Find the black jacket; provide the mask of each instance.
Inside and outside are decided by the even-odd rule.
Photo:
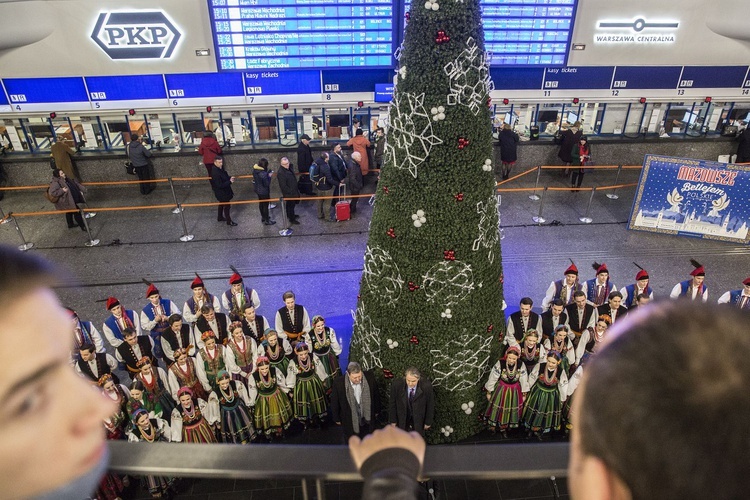
[[[223,344],[228,339],[227,320],[227,316],[223,313],[215,313],[215,316],[219,331],[214,331],[218,344]],[[202,314],[196,321],[196,327],[199,333],[196,332],[196,337],[200,338],[201,334],[206,331],[211,329],[211,326]]]
[[[355,434],[353,428],[352,414],[346,394],[345,382],[349,375],[345,374],[334,380],[331,396],[331,409],[333,421],[337,423],[341,423],[347,442],[349,437]],[[370,415],[363,416],[371,423],[373,428],[380,409],[379,391],[372,371],[363,371],[364,377],[370,387],[371,409]]]
[[[741,132],[737,138],[739,142],[737,150],[737,154],[736,163],[744,163],[750,161],[750,132],[747,128]]]
[[[347,187],[352,194],[359,194],[359,193],[363,186],[363,177],[361,169],[360,164],[353,160],[351,160],[347,169],[347,174],[346,179]]]
[[[332,152],[329,155],[329,164],[331,169],[331,173],[333,181],[335,181],[331,183],[335,186],[341,183],[345,179],[346,175],[346,165],[345,160],[341,157]]]
[[[511,130],[503,129],[499,134],[498,142],[500,149],[501,157],[501,161],[508,163],[517,161],[517,145],[519,141],[519,135]]]
[[[296,177],[290,166],[289,169],[281,167],[278,171],[277,178],[282,196],[289,198],[297,198],[301,196],[298,187]]]
[[[297,149],[297,165],[300,173],[305,173],[309,172],[309,168],[314,161],[312,152],[310,146],[304,144],[300,142]]]
[[[253,168],[253,175],[254,189],[256,193],[260,196],[270,196],[270,186],[271,178],[267,170],[265,170],[257,164]]]
[[[570,128],[562,132],[562,141],[558,155],[561,160],[566,163],[572,163],[572,155],[571,155],[573,146],[579,143],[580,137],[584,134],[579,130],[574,133]]]
[[[423,376],[417,384],[415,395],[412,404],[412,412],[414,428],[420,435],[424,436],[424,425],[431,426],[433,422],[434,414],[434,393],[431,383]],[[408,396],[407,387],[404,377],[403,378],[395,379],[391,386],[389,406],[389,423],[395,423],[400,428],[406,430],[407,426],[407,411],[408,405],[407,394]]]
[[[332,174],[330,166],[323,157],[319,157],[315,162],[319,169],[319,174],[320,178],[318,183],[316,185],[317,189],[322,191],[326,191],[330,190],[333,186],[332,182]]]
[[[231,183],[229,174],[222,168],[215,166],[212,168],[211,183],[216,199],[220,202],[229,202],[233,197],[232,183]]]

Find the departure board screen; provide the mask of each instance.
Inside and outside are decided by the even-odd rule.
[[[272,69],[394,67],[394,0],[208,0],[210,15],[219,70]]]
[[[566,64],[577,4],[577,0],[481,0],[482,17],[485,36],[485,50],[491,54],[490,66],[562,66]],[[409,0],[405,4],[405,12],[411,8]]]

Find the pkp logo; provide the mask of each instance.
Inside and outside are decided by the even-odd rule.
[[[91,37],[98,46],[112,59],[167,59],[171,57],[181,37],[180,32],[163,11],[131,11],[129,12],[106,12],[99,15]]]

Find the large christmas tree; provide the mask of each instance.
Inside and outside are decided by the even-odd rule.
[[[497,340],[505,326],[502,310],[502,275],[497,206],[494,188],[491,124],[489,94],[491,87],[481,22],[479,0],[429,0],[425,3],[412,5],[407,24],[404,44],[397,53],[399,64],[393,100],[389,110],[385,164],[379,182],[367,249],[349,359],[360,361],[367,369],[374,369],[382,391],[409,366],[417,366],[433,383],[436,395],[436,419],[426,438],[432,443],[456,441],[481,431],[480,417],[487,403],[481,388],[500,348]]]

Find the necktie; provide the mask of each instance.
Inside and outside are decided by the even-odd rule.
[[[410,403],[413,401],[415,389],[411,388],[410,387],[409,394],[408,398]]]

